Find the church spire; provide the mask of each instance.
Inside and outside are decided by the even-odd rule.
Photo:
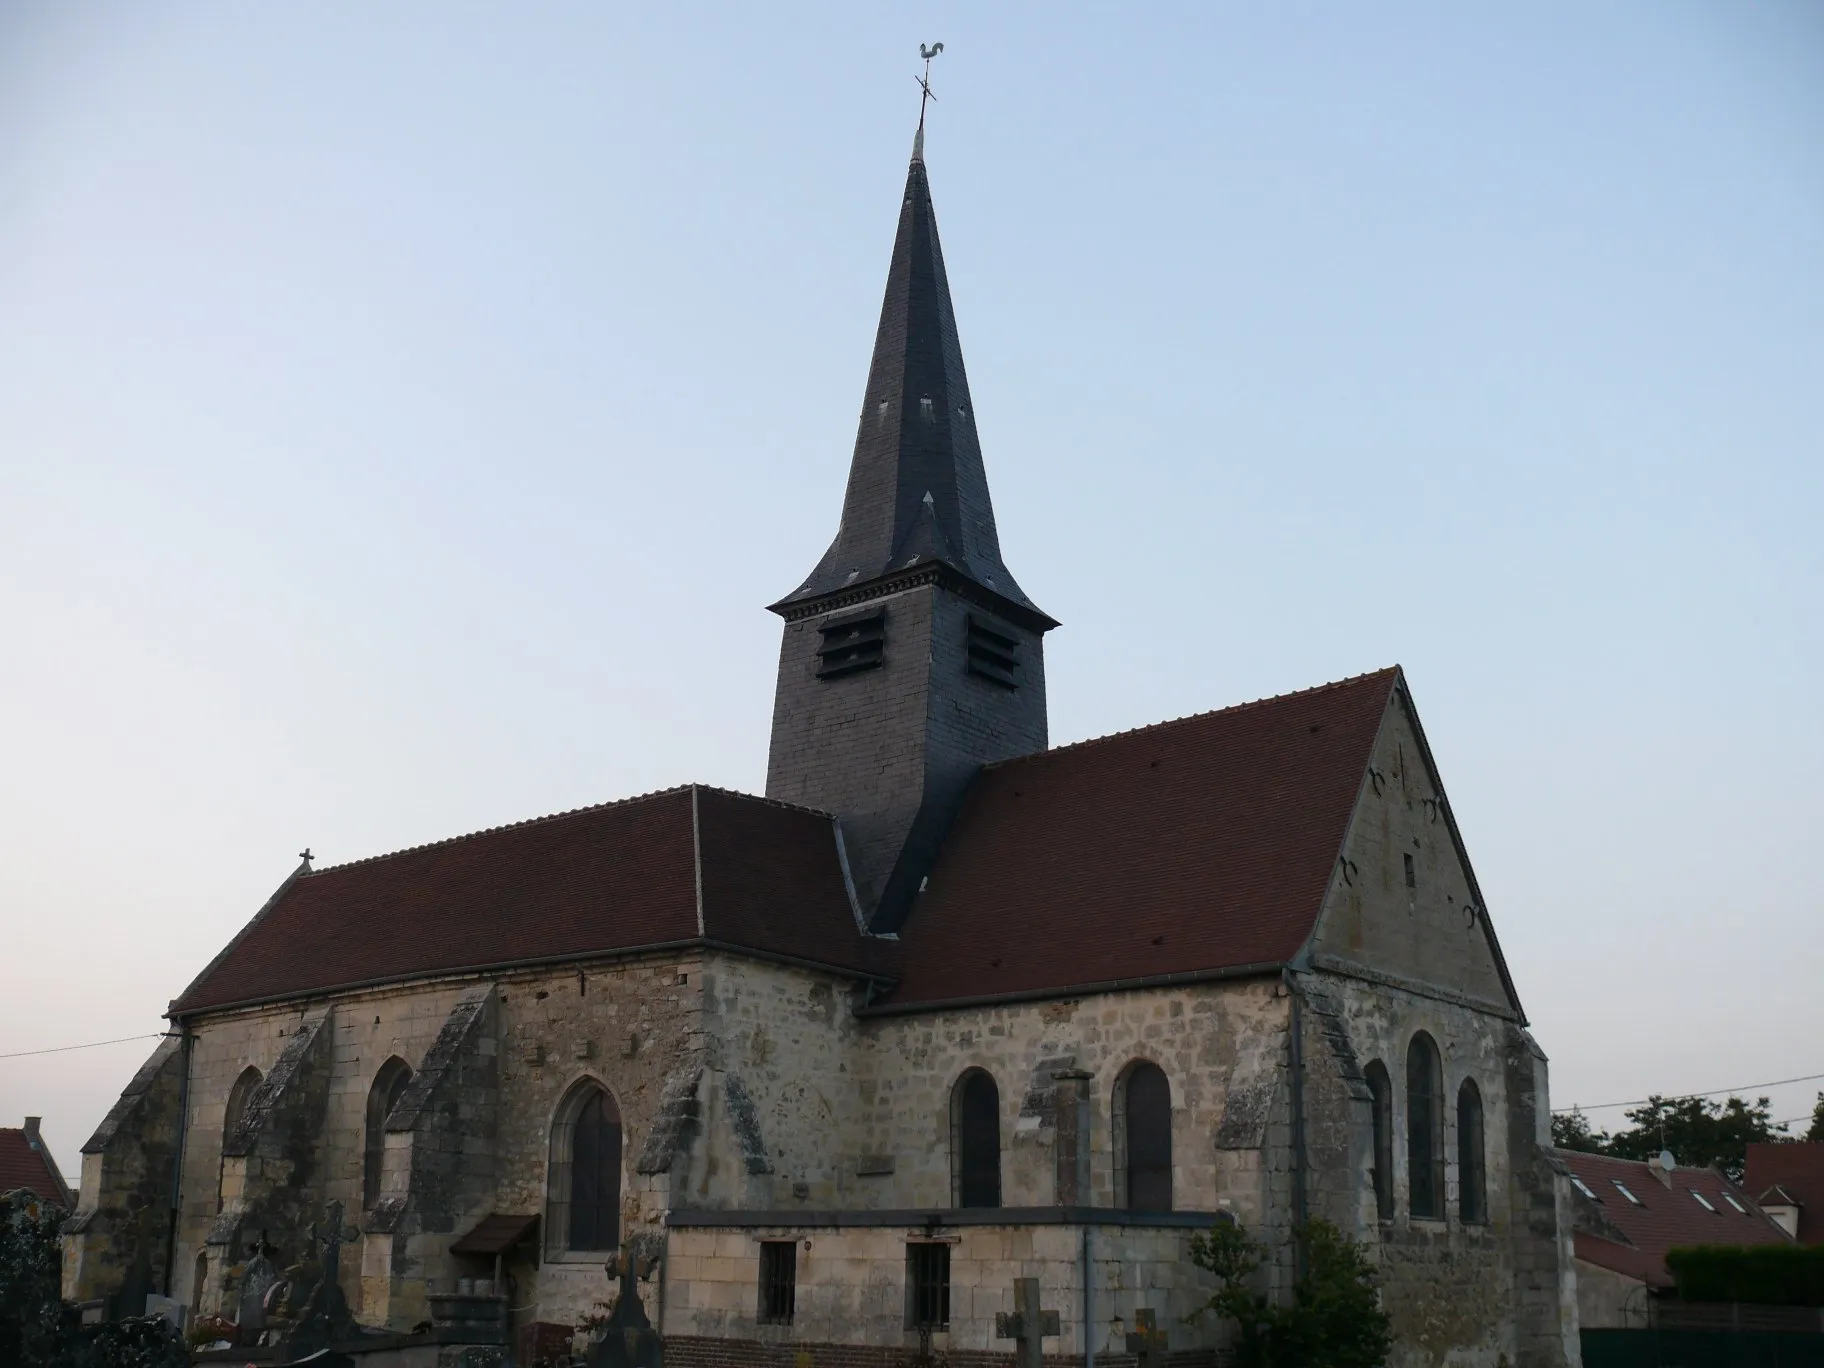
[[[1028,600],[1002,560],[922,154],[921,138],[909,170],[839,527],[835,539],[803,585],[771,608],[785,619],[765,792],[770,797],[836,814],[845,869],[859,914],[873,932],[895,932],[907,921],[974,776],[984,764],[1045,749],[1047,737],[1043,636],[1057,624]]]
[[[1043,631],[1056,624],[1031,603],[1003,563],[923,156],[921,131],[910,163],[838,532],[832,544],[806,580],[772,609],[789,616],[809,603],[936,564]]]

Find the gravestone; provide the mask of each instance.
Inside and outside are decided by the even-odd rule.
[[[249,1332],[257,1339],[258,1332],[264,1329],[266,1320],[266,1302],[268,1294],[281,1277],[280,1270],[270,1257],[277,1249],[266,1242],[263,1230],[258,1241],[248,1247],[249,1258],[240,1278],[238,1309],[236,1319],[244,1331]]]
[[[319,1271],[315,1285],[299,1307],[298,1319],[283,1342],[284,1353],[294,1361],[327,1348],[330,1344],[354,1338],[360,1334],[340,1285],[340,1247],[359,1238],[358,1232],[344,1225],[342,1203],[333,1200],[325,1208],[325,1220],[309,1228],[310,1248]]]
[[[603,1265],[610,1278],[619,1278],[620,1291],[599,1340],[590,1347],[587,1361],[590,1368],[662,1368],[662,1344],[641,1302],[638,1284],[642,1278],[650,1278],[657,1267],[657,1255],[644,1250],[643,1238],[628,1234],[621,1250]],[[622,1228],[631,1230],[632,1221],[626,1219]]]
[[[1158,1328],[1154,1310],[1142,1308],[1135,1313],[1135,1330],[1126,1336],[1126,1349],[1137,1356],[1137,1368],[1160,1368],[1167,1347],[1168,1339],[1166,1332]]]
[[[1041,1309],[1038,1278],[1022,1278],[1016,1280],[1014,1288],[1015,1311],[1011,1313],[997,1313],[995,1318],[996,1338],[1016,1340],[1015,1360],[1017,1368],[1041,1368],[1043,1356],[1043,1338],[1061,1335],[1061,1323],[1058,1311]]]

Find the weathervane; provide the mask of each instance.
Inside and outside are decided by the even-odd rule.
[[[921,88],[920,114],[914,145],[914,160],[922,161],[925,116],[927,103],[936,98],[931,89],[929,81],[930,63],[933,57],[944,51],[944,43],[939,42],[927,45],[920,43],[920,55],[924,62],[924,75],[915,78]]]

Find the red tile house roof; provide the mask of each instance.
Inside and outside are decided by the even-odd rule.
[[[66,1208],[73,1208],[72,1196],[55,1161],[42,1139],[37,1117],[28,1117],[24,1128],[0,1128],[0,1193],[27,1189],[42,1199]]]
[[[1824,1244],[1824,1143],[1751,1143],[1748,1148],[1743,1187],[1766,1204],[1789,1204],[1798,1206],[1797,1240],[1806,1245]],[[1779,1188],[1780,1194],[1769,1190]]]
[[[1663,1259],[1670,1249],[1702,1245],[1790,1244],[1790,1239],[1740,1188],[1714,1169],[1673,1169],[1668,1188],[1646,1162],[1561,1150],[1555,1152],[1569,1169],[1578,1198],[1574,1237],[1576,1258],[1661,1288],[1673,1285]]]
[[[175,1003],[173,1014],[309,995],[357,985],[694,943],[719,943],[870,975],[880,973],[891,947],[861,935],[842,871],[832,818],[812,811],[705,787],[691,786],[484,831],[341,866],[296,873]]]
[[[978,777],[908,921],[901,979],[887,1007],[1280,965],[1298,953],[1314,926],[1331,880],[1399,670],[1392,668],[1320,687],[990,765]]]
[[[694,785],[486,831],[323,870],[301,868],[171,1007],[175,1015],[406,979],[697,943],[718,944],[899,982],[876,1011],[1177,976],[1272,970],[1294,957],[1314,929],[1399,671],[1390,670],[987,766],[976,779],[899,940],[862,934],[828,814]]]

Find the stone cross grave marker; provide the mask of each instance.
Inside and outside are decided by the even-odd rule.
[[[1168,1338],[1166,1332],[1157,1327],[1156,1314],[1153,1310],[1143,1308],[1135,1312],[1135,1330],[1126,1335],[1126,1349],[1137,1356],[1137,1368],[1159,1368],[1167,1347]]]
[[[1015,1311],[1011,1313],[997,1313],[995,1318],[996,1338],[1016,1340],[1016,1368],[1041,1368],[1043,1353],[1043,1338],[1061,1335],[1060,1317],[1058,1311],[1042,1309],[1038,1278],[1022,1278],[1016,1280],[1014,1288]]]

